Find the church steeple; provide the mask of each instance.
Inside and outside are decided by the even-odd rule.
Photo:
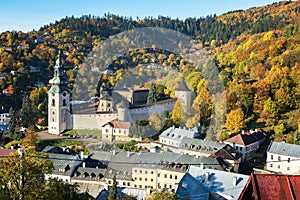
[[[53,86],[50,88],[50,92],[54,92],[61,93],[65,91],[67,91],[67,87],[68,81],[65,76],[64,74],[64,70],[61,59],[61,53],[59,50],[58,58],[54,67],[54,77],[48,82]]]
[[[70,95],[67,88],[68,81],[65,76],[64,74],[64,70],[61,59],[61,53],[59,52],[58,58],[54,67],[54,77],[48,82],[52,85],[48,93],[48,129],[49,133],[54,134],[59,134],[66,130],[67,128],[67,122],[68,114],[70,103]]]

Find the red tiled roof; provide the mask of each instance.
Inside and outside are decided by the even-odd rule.
[[[109,122],[104,125],[104,126],[108,124],[109,124],[114,128],[129,129],[130,127],[130,122],[125,122],[114,120],[113,120]]]
[[[274,199],[279,199],[277,200],[283,199],[287,200],[291,199],[300,199],[300,193],[299,189],[300,183],[300,176],[292,175],[286,175],[264,174],[251,174],[250,178],[249,178],[247,183],[239,198],[240,199],[257,199],[261,200]]]
[[[11,154],[10,153],[17,151],[14,149],[6,149],[2,147],[0,147],[0,158],[3,157],[7,157]]]
[[[233,143],[246,146],[247,145],[251,144],[260,140],[266,137],[266,135],[264,133],[260,132],[254,132],[256,133],[248,134],[239,134],[232,137],[224,141],[224,142]]]

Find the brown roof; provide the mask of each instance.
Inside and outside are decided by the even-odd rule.
[[[130,127],[130,122],[125,122],[114,120],[113,120],[109,122],[104,125],[102,126],[104,126],[108,124],[112,126],[114,128],[129,129]]]
[[[300,184],[300,175],[286,175],[264,174],[251,174],[249,179],[239,198],[240,200],[255,199],[263,200],[272,199],[283,199],[287,200],[291,199],[300,199],[300,192],[299,188]]]
[[[6,149],[2,147],[0,147],[0,157],[7,157],[11,154],[10,153],[17,151],[14,149]]]
[[[262,132],[254,132],[256,133],[248,134],[239,134],[232,137],[224,141],[224,142],[233,143],[246,146],[247,145],[251,144],[265,138],[267,136]]]

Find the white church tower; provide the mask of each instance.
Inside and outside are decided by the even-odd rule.
[[[61,60],[61,53],[59,52],[58,58],[55,65],[54,70],[54,76],[49,82],[51,85],[50,91],[49,89],[48,94],[48,132],[52,134],[59,134],[65,131],[67,127],[67,117],[69,110],[70,106],[69,102],[70,100],[70,96],[67,87],[68,81],[64,75],[64,71]]]

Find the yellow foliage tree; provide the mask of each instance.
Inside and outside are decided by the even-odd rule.
[[[231,133],[229,134],[234,134],[238,133],[244,128],[245,124],[245,117],[242,109],[240,108],[232,110],[226,115],[226,119],[225,128]]]

